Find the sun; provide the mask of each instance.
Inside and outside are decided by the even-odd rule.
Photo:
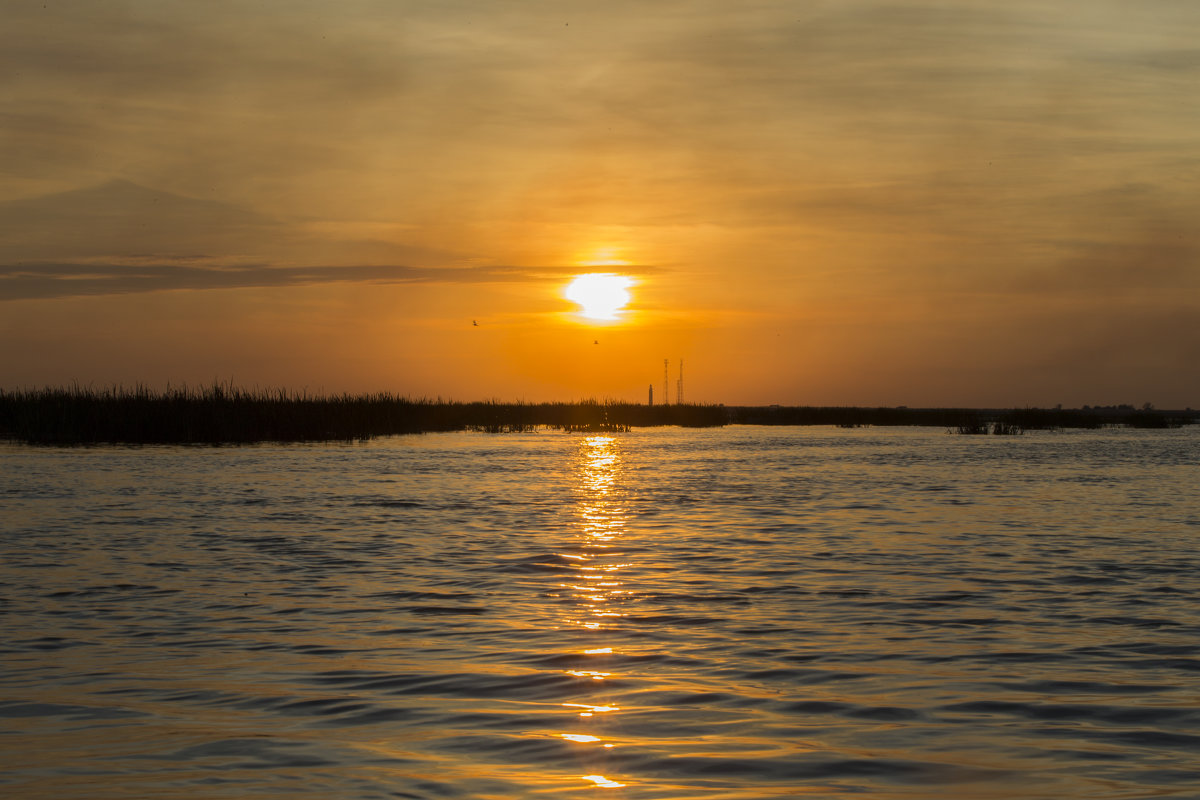
[[[580,313],[585,317],[594,320],[613,320],[618,319],[622,310],[632,299],[628,290],[634,282],[631,278],[613,273],[589,273],[576,276],[565,289],[564,296],[581,307]]]

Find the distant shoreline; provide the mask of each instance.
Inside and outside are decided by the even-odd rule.
[[[718,427],[730,424],[792,426],[908,426],[941,427],[961,434],[1018,434],[1024,431],[1115,426],[1166,428],[1198,423],[1200,412],[1114,406],[1078,409],[981,409],[953,408],[678,405],[650,405],[619,402],[532,403],[470,402],[402,398],[388,393],[314,396],[282,390],[248,390],[218,385],[200,389],[74,388],[0,391],[0,440],[45,445],[120,444],[241,444],[263,442],[355,441],[390,435],[456,431],[519,432],[543,428],[577,432],[609,432],[656,426]]]

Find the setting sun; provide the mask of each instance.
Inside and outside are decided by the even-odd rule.
[[[630,277],[609,273],[590,273],[577,276],[565,289],[564,296],[581,307],[580,313],[585,317],[595,320],[616,320],[619,316],[619,312],[632,300],[628,289],[634,284]]]

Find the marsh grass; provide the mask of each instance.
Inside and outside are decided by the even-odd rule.
[[[1192,410],[1176,411],[1144,409],[1138,412],[1127,406],[1069,409],[1056,408],[990,409],[879,407],[844,407],[771,406],[767,407],[727,407],[730,423],[754,425],[828,425],[846,429],[871,426],[916,426],[941,427],[952,433],[967,435],[1017,435],[1027,431],[1047,431],[1067,429],[1094,429],[1113,426],[1149,428],[1173,428],[1196,423],[1198,414]]]
[[[837,407],[728,407],[717,405],[647,405],[590,399],[572,403],[459,402],[441,399],[413,399],[388,393],[324,395],[278,389],[244,389],[225,382],[198,388],[178,387],[156,390],[145,386],[96,388],[77,386],[0,392],[0,438],[34,444],[153,443],[223,444],[266,442],[351,441],[389,435],[468,430],[495,433],[528,432],[543,428],[580,433],[618,432],[637,427],[671,426],[711,427],[729,424],[768,425],[827,425],[848,428],[871,426],[935,426],[963,434],[1015,434],[1024,431],[1123,425],[1152,428],[1174,427],[1195,422],[1195,413],[1117,407],[1077,410],[1051,409],[986,410]]]
[[[249,390],[228,384],[216,383],[202,388],[178,387],[156,390],[144,386],[96,388],[79,386],[0,392],[0,438],[38,444],[131,443],[187,443],[202,444],[363,440],[376,436],[445,431],[526,432],[542,427],[570,431],[610,431],[657,425],[712,426],[726,423],[722,407],[693,405],[652,407],[590,400],[577,403],[538,404],[411,399],[384,392],[360,395],[313,395],[279,389]]]
[[[875,426],[916,426],[943,427],[963,433],[987,433],[987,430],[974,430],[985,425],[989,420],[988,413],[973,409],[953,408],[860,407],[771,406],[767,407],[729,407],[730,421],[740,424],[763,425],[830,425],[847,429]]]

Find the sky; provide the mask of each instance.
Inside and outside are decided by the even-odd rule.
[[[1154,403],[1159,408],[1200,407],[1200,10],[1195,0],[1010,0],[987,2],[893,0],[581,2],[213,0],[0,1],[0,387],[212,384],[475,400],[645,400],[651,384],[662,402],[666,358],[671,401],[682,359],[687,402],[739,404],[1024,407]],[[589,320],[563,294],[571,277],[595,271],[628,276],[632,300],[616,320]]]

